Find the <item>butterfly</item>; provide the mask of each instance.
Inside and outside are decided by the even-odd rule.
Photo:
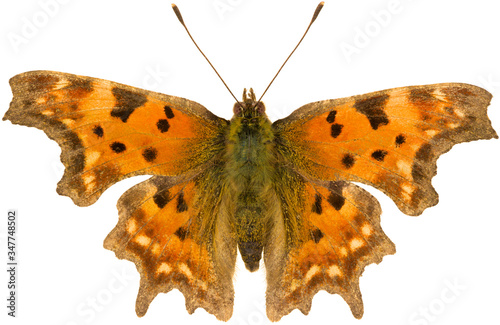
[[[10,81],[14,96],[4,120],[41,129],[62,147],[61,159],[66,169],[57,189],[57,193],[70,197],[77,206],[92,205],[107,188],[123,179],[138,175],[153,175],[149,179],[129,189],[118,201],[119,222],[103,243],[119,257],[134,262],[142,276],[135,311],[142,317],[158,293],[178,289],[184,294],[189,314],[200,307],[224,321],[231,317],[234,293],[232,282],[237,249],[249,271],[256,271],[264,261],[267,274],[267,316],[275,322],[294,309],[309,313],[313,296],[321,289],[342,296],[357,319],[364,313],[358,279],[367,265],[380,262],[384,255],[395,254],[395,246],[380,227],[381,206],[373,196],[353,182],[368,184],[384,192],[407,215],[418,215],[438,201],[430,179],[436,174],[436,159],[456,143],[497,137],[486,114],[491,95],[483,89],[468,84],[452,83],[396,88],[352,97],[315,102],[302,106],[286,118],[271,123],[265,113],[265,107],[250,89],[233,107],[234,117],[229,121],[216,116],[198,103],[185,99],[144,90],[105,80],[51,71],[32,71],[15,76]]]

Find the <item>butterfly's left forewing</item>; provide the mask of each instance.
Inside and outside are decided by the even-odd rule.
[[[76,204],[82,206],[93,204],[108,187],[125,178],[137,175],[179,175],[200,167],[222,151],[221,133],[227,121],[214,115],[197,103],[182,98],[160,94],[101,79],[50,71],[31,71],[13,77],[10,81],[14,96],[9,109],[3,119],[13,123],[35,127],[41,129],[62,147],[61,160],[65,167],[65,172],[57,188],[59,194],[71,197]]]

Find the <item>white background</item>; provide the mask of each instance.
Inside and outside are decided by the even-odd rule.
[[[116,259],[113,253],[102,248],[102,241],[117,222],[116,200],[140,178],[129,179],[113,186],[92,207],[78,208],[68,198],[57,195],[55,189],[62,172],[59,147],[38,130],[0,122],[0,229],[1,237],[0,260],[6,260],[5,226],[7,208],[19,209],[18,235],[19,273],[18,319],[6,317],[7,273],[0,271],[0,317],[2,324],[45,324],[68,325],[95,324],[217,324],[215,317],[200,309],[190,316],[184,309],[184,297],[176,290],[156,297],[144,318],[136,318],[134,307],[140,278],[131,262]],[[500,189],[500,141],[490,140],[459,145],[438,160],[438,174],[432,181],[440,196],[440,205],[426,210],[418,219],[400,213],[392,201],[378,191],[370,189],[383,206],[382,227],[397,246],[397,255],[385,257],[381,264],[368,266],[360,281],[366,313],[360,322],[353,318],[347,305],[339,296],[321,292],[314,298],[310,316],[305,316],[296,310],[282,319],[281,324],[470,324],[499,324],[499,279]],[[442,82],[467,82],[487,88],[494,95],[489,114],[496,129],[500,131],[500,88],[499,3],[491,0],[461,1],[401,0],[328,1],[308,36],[277,79],[264,99],[271,119],[284,117],[303,104],[318,100],[342,97],[395,87]],[[0,116],[7,110],[11,97],[8,78],[25,71],[45,69],[98,77],[195,100],[220,116],[230,119],[233,100],[191,42],[166,1],[133,1],[61,0],[50,18],[41,5],[49,0],[2,1],[0,7],[1,41],[0,94]],[[318,1],[212,0],[178,0],[178,5],[193,35],[239,99],[244,87],[253,87],[259,96],[309,23]],[[250,275],[239,262],[235,282],[235,307],[230,324],[268,324],[264,311],[265,273],[263,269]],[[347,61],[340,44],[353,44],[358,32],[367,29],[371,35]],[[389,7],[396,4],[397,11],[381,25],[372,15]],[[27,35],[26,25],[35,22],[40,26]],[[24,36],[25,42],[14,46],[10,39]],[[449,283],[459,282],[458,290],[449,291]],[[155,81],[151,70],[160,70]],[[94,309],[88,302],[97,300]]]

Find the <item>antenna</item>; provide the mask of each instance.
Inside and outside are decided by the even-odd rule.
[[[302,37],[299,41],[295,47],[286,59],[267,87],[262,94],[257,102],[254,107],[256,107],[260,102],[264,95],[267,91],[278,75],[292,55],[301,43],[302,41],[305,37],[311,26],[316,19],[324,5],[323,1],[318,4],[318,5],[308,26]]]
[[[311,26],[316,19],[324,5],[323,1],[318,4],[318,5],[308,26],[306,30],[300,40],[281,66],[256,103],[254,109],[261,101],[261,100],[287,62],[296,50],[302,41],[305,37]],[[174,11],[179,21],[185,29],[193,43],[209,64],[225,86],[237,103],[239,103],[238,99],[234,95],[228,86],[207,57],[199,47],[191,35],[188,29],[185,24],[179,9],[175,4],[172,4],[172,8]],[[243,108],[241,104],[239,105]]]
[[[175,4],[172,4],[172,8],[174,11],[179,21],[185,29],[194,44],[199,51],[207,61],[212,68],[230,93],[237,103],[239,103],[238,99],[233,94],[228,86],[225,82],[212,64],[207,57],[199,47],[191,35],[183,20],[182,16],[179,9],[178,8]]]

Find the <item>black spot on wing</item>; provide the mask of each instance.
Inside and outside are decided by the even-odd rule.
[[[311,236],[314,242],[317,243],[324,237],[324,235],[321,231],[321,230],[317,228],[312,231],[311,232]]]
[[[342,208],[345,203],[345,198],[339,194],[332,192],[331,192],[327,199],[328,202],[338,211]]]
[[[135,109],[143,105],[147,102],[147,98],[145,95],[135,92],[116,87],[111,90],[116,100],[115,106],[111,112],[111,116],[119,118],[125,123],[126,123],[131,114],[135,111]]]
[[[164,133],[168,131],[170,127],[170,125],[167,119],[160,119],[156,124],[156,125],[158,129],[161,133]]]
[[[185,228],[181,227],[179,227],[175,232],[174,234],[182,241],[186,238],[187,234],[187,230]]]
[[[177,197],[177,205],[176,210],[179,214],[180,213],[188,210],[188,207],[186,201],[184,200],[184,196],[183,192],[180,192]]]
[[[345,199],[343,195],[342,194],[343,189],[346,185],[346,183],[344,182],[331,182],[329,186],[330,194],[327,199],[328,203],[332,206],[338,211],[343,207],[345,203]]]
[[[155,160],[157,156],[158,150],[152,147],[150,147],[145,149],[144,149],[142,153],[143,158],[148,162],[151,162]]]
[[[97,125],[93,127],[92,132],[96,135],[97,135],[98,138],[102,138],[104,133],[103,132],[103,128],[99,125]]]
[[[368,119],[373,130],[377,130],[381,125],[386,125],[390,122],[388,118],[384,111],[385,104],[390,96],[386,94],[374,96],[364,99],[357,100],[354,105],[355,109],[360,113],[366,116]]]
[[[341,161],[343,165],[346,169],[350,169],[355,163],[355,159],[353,155],[351,154],[345,154],[342,159]]]
[[[339,124],[332,124],[331,127],[331,135],[333,138],[337,138],[341,133],[343,128],[343,125]]]
[[[167,105],[165,106],[164,107],[164,112],[167,118],[169,119],[174,118],[175,115],[174,114],[171,108]]]
[[[371,155],[372,158],[376,160],[381,162],[384,161],[385,157],[388,153],[387,151],[383,150],[375,150]]]
[[[395,142],[396,148],[398,148],[403,144],[405,143],[406,139],[406,137],[402,134],[400,134],[396,137]]]
[[[154,194],[153,199],[154,203],[161,209],[167,205],[170,200],[171,200],[170,193],[168,190],[163,190],[165,191],[158,192]]]
[[[335,120],[336,115],[337,111],[336,110],[332,110],[328,115],[326,119],[327,122],[329,123],[333,123]]]
[[[315,197],[315,201],[312,206],[312,210],[311,210],[313,213],[320,214],[322,213],[322,207],[321,205],[322,201],[322,197],[318,194],[316,194]]]
[[[110,144],[110,148],[116,153],[120,153],[126,150],[126,145],[120,142],[114,142]]]

